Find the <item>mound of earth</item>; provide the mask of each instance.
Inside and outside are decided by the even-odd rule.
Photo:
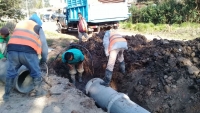
[[[199,76],[200,78],[200,43],[199,45],[200,39],[197,39],[189,41],[180,41],[161,39],[162,40],[155,39],[151,41],[147,41],[146,37],[139,35],[132,36],[124,36],[127,40],[128,44],[128,50],[126,50],[124,54],[126,65],[126,70],[127,74],[125,76],[119,72],[119,62],[116,62],[113,74],[111,85],[112,88],[120,92],[126,93],[131,99],[133,101],[153,113],[198,113],[200,110],[199,105],[200,93],[199,89],[200,81]],[[82,42],[80,45],[84,47],[88,50],[90,54],[83,48],[79,47],[85,55],[84,67],[85,71],[83,77],[84,75],[84,82],[76,84],[79,89],[83,90],[88,80],[95,77],[103,78],[108,58],[105,56],[102,38],[95,35],[86,42]],[[55,62],[51,65],[56,73],[61,76],[67,77],[68,73],[68,69],[64,63],[63,65],[59,57]],[[91,53],[92,59],[90,56]]]
[[[94,100],[88,97],[79,90],[74,87],[71,83],[69,83],[68,79],[56,76],[57,75],[49,75],[48,77],[46,76],[45,78],[47,82],[51,84],[52,88],[43,82],[42,86],[45,92],[46,93],[42,96],[38,97],[33,96],[33,97],[28,94],[19,94],[19,92],[12,90],[11,96],[10,97],[10,101],[6,102],[4,102],[0,100],[0,112],[3,113],[105,113],[104,111],[96,106]],[[4,93],[4,86],[0,84],[0,96],[1,98]]]

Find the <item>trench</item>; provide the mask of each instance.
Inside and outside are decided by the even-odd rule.
[[[152,112],[161,113],[178,112],[185,113],[191,112],[192,113],[196,113],[199,104],[198,99],[200,99],[198,95],[200,89],[200,85],[198,82],[194,82],[199,78],[200,73],[195,75],[191,73],[187,65],[191,65],[199,69],[200,67],[199,63],[200,59],[199,55],[200,45],[199,46],[200,40],[199,38],[193,40],[187,41],[182,41],[159,39],[161,40],[155,39],[149,41],[142,35],[138,35],[132,36],[125,36],[128,43],[128,50],[125,50],[124,55],[127,73],[124,77],[119,71],[119,62],[116,62],[115,65],[112,78],[111,87],[117,91],[127,94],[132,101],[138,104],[148,110]],[[103,78],[108,60],[104,54],[104,50],[102,38],[99,36],[94,36],[87,41],[79,44],[88,49],[88,50],[92,56],[93,64],[91,66],[91,58],[85,50],[82,50],[85,56],[84,67],[83,79],[83,83],[76,82],[76,88],[77,88],[85,93],[85,86],[88,81],[93,78]],[[57,75],[59,76],[68,78],[68,70],[65,64],[62,63],[59,57],[52,65]],[[92,73],[92,69],[94,69],[94,73]]]
[[[87,69],[90,67],[85,66],[85,72],[83,74],[82,80],[81,84],[79,81],[78,83],[78,72],[76,75],[76,82],[75,87],[81,91],[86,95],[89,96],[86,93],[85,87],[89,80],[91,80],[93,78],[99,78],[103,79],[103,75],[104,71],[102,71],[102,74],[96,74],[98,73],[92,74],[88,72],[91,72],[91,70]],[[68,71],[68,67],[67,66],[63,66],[66,64],[62,64],[58,59],[54,65],[63,65],[60,67],[61,66],[57,67],[54,67],[55,70],[57,74],[55,75],[69,79],[70,82],[72,83],[71,79],[70,79]],[[112,80],[111,85],[112,88],[116,90],[117,90],[117,86],[115,80]],[[99,108],[100,108],[105,111],[107,111],[106,109],[102,109],[95,101],[95,105]],[[84,65],[88,65],[85,61],[84,64]],[[113,87],[114,86],[116,87]]]
[[[103,79],[107,63],[107,59],[104,53],[104,49],[102,45],[102,38],[100,38],[100,37],[104,36],[101,34],[95,37],[99,37],[97,38],[95,38],[93,37],[86,42],[83,42],[79,44],[84,47],[88,50],[88,51],[87,51],[81,47],[73,46],[72,45],[72,49],[74,47],[79,49],[84,53],[85,59],[83,63],[84,65],[83,82],[81,83],[78,82],[78,77],[76,74],[76,88],[80,90],[85,94],[85,87],[88,81],[92,79],[93,78],[99,78]],[[115,90],[126,94],[128,95],[130,94],[131,95],[129,91],[127,91],[128,87],[124,87],[123,79],[124,75],[122,75],[119,71],[119,63],[117,60],[113,73],[113,77],[110,86],[111,87]],[[61,57],[59,57],[54,61],[49,63],[48,65],[51,66],[56,73],[57,76],[68,78],[70,81],[68,70],[69,70],[65,63],[64,65],[61,60]],[[137,99],[134,97],[133,97],[130,99],[137,103]],[[142,42],[137,41],[140,43],[146,43],[143,40],[143,36],[140,41],[142,41]],[[130,72],[132,70],[127,68],[126,70]],[[128,52],[125,52],[125,54],[128,54]],[[91,53],[92,57],[91,59],[90,55]],[[130,58],[126,58],[125,56],[125,60]],[[126,66],[129,66],[127,62]],[[76,44],[78,43],[73,43]]]

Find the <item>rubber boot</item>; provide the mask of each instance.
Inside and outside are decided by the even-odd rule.
[[[33,80],[34,88],[35,96],[42,96],[44,93],[44,91],[41,86],[42,82],[42,78],[40,77],[34,77]]]
[[[107,87],[109,87],[112,77],[112,71],[110,71],[106,69],[105,74],[105,76],[103,80],[105,81],[99,84],[106,86]]]
[[[71,75],[72,83],[75,85],[76,82],[75,75]]]
[[[13,86],[14,78],[6,78],[5,91],[4,96],[3,94],[3,99],[5,102],[9,101],[9,98],[11,90]]]
[[[79,81],[81,84],[82,80],[82,73],[79,73]]]
[[[120,63],[120,72],[125,75],[126,74],[125,69],[125,62],[123,61],[121,62]]]

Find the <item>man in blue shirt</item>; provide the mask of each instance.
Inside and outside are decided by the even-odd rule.
[[[82,52],[78,49],[72,48],[74,49],[70,49],[63,53],[62,56],[62,61],[63,63],[67,63],[67,64],[69,67],[69,73],[73,83],[75,86],[75,74],[77,73],[76,70],[75,66],[77,66],[77,70],[79,74],[79,82],[82,82],[82,74],[84,71],[83,66],[84,56]]]

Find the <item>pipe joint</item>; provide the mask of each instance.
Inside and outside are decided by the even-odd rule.
[[[150,112],[133,102],[132,102],[126,94],[122,93],[120,93],[116,91],[110,87],[106,87],[100,84],[103,80],[99,78],[92,78],[86,85],[86,93],[89,94],[90,97],[94,99],[94,100],[102,109],[107,110],[108,113],[150,113]]]

